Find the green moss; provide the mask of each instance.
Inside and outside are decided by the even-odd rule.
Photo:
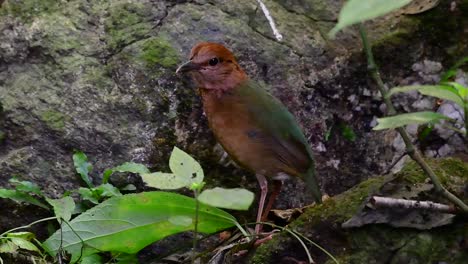
[[[443,159],[428,159],[427,161],[429,165],[434,171],[443,185],[448,189],[457,191],[468,179],[468,164],[460,160],[453,158],[447,158]],[[410,161],[397,175],[402,179],[410,183],[421,183],[427,180],[428,178],[423,172],[421,168],[414,161]]]
[[[368,180],[341,194],[326,200],[323,204],[311,207],[289,227],[305,235],[313,233],[314,237],[309,239],[322,241],[322,245],[343,263],[416,263],[464,263],[468,257],[468,252],[461,247],[460,240],[468,234],[468,226],[464,222],[425,231],[407,228],[396,228],[386,225],[366,225],[359,228],[348,229],[344,230],[340,228],[341,224],[352,217],[359,209],[367,197],[381,188],[388,179],[384,175]],[[429,164],[441,178],[447,188],[454,191],[461,198],[468,179],[468,163],[452,158],[429,160]],[[282,233],[269,242],[258,248],[252,259],[259,263],[275,263],[272,259],[293,248],[292,243],[293,239],[286,233]],[[420,183],[425,182],[427,178],[416,163],[410,161],[397,176],[396,181],[410,183]],[[340,240],[329,238],[330,232]],[[327,258],[327,264],[334,263]],[[324,225],[331,228],[322,228]],[[340,241],[338,245],[336,241]]]
[[[430,43],[436,45],[440,45],[443,43],[443,47],[448,47],[447,51],[447,55],[451,56],[456,60],[465,55],[468,47],[468,34],[466,34],[466,27],[468,26],[468,22],[466,19],[466,14],[468,11],[468,1],[464,0],[457,3],[457,9],[459,11],[452,12],[450,7],[451,3],[450,1],[443,1],[435,8],[427,12],[420,14],[421,26],[420,37],[423,38]]]
[[[44,122],[51,128],[55,130],[63,130],[65,126],[65,123],[71,119],[67,116],[61,113],[54,110],[47,110],[40,115],[40,119]]]
[[[54,0],[6,0],[2,5],[0,9],[0,16],[9,15],[20,18],[28,22],[34,17],[44,14],[50,13],[56,10],[60,7],[60,1]]]
[[[145,41],[142,46],[142,52],[139,58],[144,61],[147,67],[151,68],[155,66],[161,66],[167,68],[175,68],[180,60],[177,52],[172,46],[166,38],[162,37],[155,37],[157,38],[152,38]]]
[[[140,3],[119,3],[115,4],[112,4],[109,10],[109,16],[105,22],[105,28],[108,33],[106,37],[108,45],[111,50],[119,49],[147,35],[152,30],[152,24],[146,18],[151,16],[150,8],[146,8],[144,4]]]

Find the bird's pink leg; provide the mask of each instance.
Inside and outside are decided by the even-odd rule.
[[[271,209],[277,197],[281,190],[283,182],[280,180],[274,180],[273,183],[273,189],[270,194],[270,196],[268,200],[268,202],[265,208],[264,207],[264,212],[262,216],[261,221],[266,221],[268,217],[269,212]]]
[[[262,219],[263,210],[266,196],[268,191],[268,183],[265,177],[266,176],[264,176],[260,174],[256,174],[257,179],[259,183],[261,191],[261,195],[260,197],[259,204],[256,221],[257,223],[255,227],[255,233],[258,234],[261,232],[262,226],[261,224],[258,224]]]

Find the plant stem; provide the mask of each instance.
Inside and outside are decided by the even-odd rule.
[[[401,136],[406,146],[406,151],[411,158],[416,162],[431,180],[434,186],[436,192],[443,196],[458,207],[459,207],[462,212],[468,213],[468,206],[461,200],[442,186],[437,176],[424,160],[420,152],[416,149],[411,140],[408,133],[404,127],[395,128]],[[391,101],[391,100],[387,95],[388,91],[383,82],[373,56],[372,50],[367,37],[366,30],[361,22],[359,29],[363,45],[367,59],[369,73],[376,83],[379,90],[387,107],[389,116],[393,116],[397,113],[394,106]]]
[[[57,217],[53,216],[55,217],[51,217],[40,219],[31,223],[27,225],[14,228],[6,231],[1,234],[0,233],[0,238],[2,238],[7,234],[17,230],[29,228],[34,225],[38,223],[39,223],[51,220],[57,219]]]
[[[196,206],[195,217],[194,229],[193,248],[194,253],[192,259],[192,264],[195,263],[196,257],[195,250],[196,252],[197,244],[198,227],[199,209],[199,202],[198,198],[200,190],[198,189],[194,189],[194,193]]]

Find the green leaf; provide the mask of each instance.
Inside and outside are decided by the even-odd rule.
[[[193,182],[198,183],[202,183],[204,176],[203,170],[198,162],[196,161],[189,155],[183,151],[176,147],[174,147],[169,161],[169,165],[172,172],[178,177],[188,180],[189,186]]]
[[[254,194],[246,189],[237,188],[231,189],[227,189],[216,187],[217,188],[204,190],[199,196],[198,199],[201,203],[209,205],[216,207],[229,209],[240,210],[248,210],[254,199]]]
[[[351,127],[347,125],[342,123],[339,127],[340,127],[341,133],[344,138],[349,141],[354,142],[356,138],[356,135],[354,131]]]
[[[16,190],[28,193],[33,193],[39,196],[43,196],[42,192],[39,186],[36,184],[29,181],[21,181],[15,178],[13,178],[8,181],[14,185]]]
[[[103,184],[108,183],[110,177],[113,173],[114,172],[113,169],[106,169],[103,174],[102,184],[103,182]]]
[[[44,249],[52,255],[56,254],[61,244],[65,250],[73,255],[81,252],[82,245],[80,238],[84,241],[85,249],[90,248],[101,251],[120,252],[134,254],[146,246],[167,236],[194,229],[194,221],[196,206],[195,199],[174,193],[162,192],[145,192],[137,194],[130,194],[109,199],[73,219],[69,223],[74,232],[68,226],[64,226],[50,237],[43,243]],[[234,226],[236,221],[234,217],[219,209],[200,203],[198,214],[198,231],[204,233],[213,233]],[[180,224],[181,221],[176,221],[178,224],[171,223],[170,219],[183,219],[192,217],[192,224],[186,226]],[[84,257],[90,253],[83,253]]]
[[[458,83],[454,82],[448,82],[446,84],[451,86],[458,90],[457,91],[460,97],[466,102],[468,99],[468,87],[465,87]]]
[[[100,197],[109,197],[120,196],[122,195],[119,190],[119,189],[112,185],[113,184],[106,183],[93,188],[94,193],[98,195]]]
[[[144,165],[142,164],[130,162],[126,162],[124,163],[111,169],[109,169],[104,172],[103,179],[103,183],[107,183],[109,178],[113,172],[128,172],[132,173],[141,174],[150,173],[149,169]]]
[[[462,107],[463,107],[463,99],[461,98],[457,89],[453,87],[445,85],[414,85],[412,86],[404,86],[392,88],[387,95],[389,97],[397,93],[413,91],[415,90],[419,92],[424,95],[431,96],[454,102]]]
[[[68,196],[60,199],[50,199],[48,198],[46,199],[49,204],[52,205],[55,215],[56,216],[66,221],[69,221],[73,212],[75,209],[75,203],[72,197]]]
[[[93,254],[83,257],[80,263],[81,264],[98,264],[105,263],[102,261],[102,257],[97,254]]]
[[[88,187],[93,187],[93,185],[90,179],[88,173],[92,170],[92,166],[88,161],[87,157],[83,152],[79,151],[78,151],[74,153],[73,158],[75,168],[77,172],[81,177]]]
[[[19,248],[31,251],[40,252],[38,248],[31,242],[23,238],[14,237],[9,240]]]
[[[29,240],[33,239],[35,236],[32,232],[12,232],[14,233],[9,233],[5,236],[9,237],[13,237],[20,238],[24,239]]]
[[[14,243],[9,240],[6,240],[2,239],[4,240],[0,240],[0,253],[15,253],[17,251],[18,247],[18,246],[14,244]]]
[[[462,58],[453,65],[448,71],[443,74],[441,78],[441,82],[446,82],[451,78],[456,76],[457,71],[458,67],[459,69],[463,64],[468,63],[468,56]]]
[[[7,189],[0,189],[0,198],[3,198],[10,199],[16,202],[20,203],[22,202],[32,204],[41,207],[45,209],[49,209],[49,207],[37,199],[26,193],[20,191]]]
[[[136,254],[120,254],[116,256],[113,258],[117,261],[116,264],[135,264],[139,263],[138,259]]]
[[[174,217],[169,217],[168,221],[172,224],[187,227],[185,226],[190,226],[192,223],[193,222],[192,217],[186,216],[172,216]]]
[[[338,22],[333,29],[329,33],[329,35],[332,39],[336,34],[336,33],[342,29],[351,25],[381,16],[391,12],[404,6],[411,2],[411,0],[349,0],[344,3],[339,15]]]
[[[377,118],[378,125],[372,129],[376,130],[389,129],[399,127],[412,124],[435,123],[439,121],[444,119],[449,120],[450,118],[444,115],[438,113],[426,111],[427,112],[419,112],[402,114],[394,116],[382,118]]]
[[[178,177],[174,174],[170,173],[154,172],[156,173],[141,174],[142,180],[150,187],[156,188],[164,190],[170,190],[179,189],[184,187],[188,187],[189,183],[188,179]]]
[[[94,193],[92,189],[80,187],[78,190],[78,192],[81,196],[83,200],[87,200],[95,204],[97,204],[99,203],[97,195]]]

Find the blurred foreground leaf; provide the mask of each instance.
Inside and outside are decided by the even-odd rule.
[[[412,1],[410,0],[349,0],[344,3],[339,15],[338,22],[335,26],[329,33],[329,37],[334,37],[338,31],[348,26],[384,15],[402,7],[406,5]]]
[[[217,187],[213,189],[209,189],[205,190],[199,195],[198,200],[202,203],[217,207],[236,210],[248,210],[253,201],[254,197],[253,193],[245,189],[238,188],[232,189],[226,189]]]
[[[55,256],[60,246],[75,257],[81,254],[81,249],[84,245],[83,257],[101,251],[119,252],[132,254],[137,252],[146,246],[165,237],[185,231],[193,230],[195,221],[194,220],[196,208],[194,199],[174,193],[162,192],[157,191],[132,194],[111,198],[80,215],[69,222],[73,232],[68,225],[64,225],[43,243],[45,250]],[[200,204],[198,216],[198,231],[204,233],[213,233],[234,226],[236,221],[234,217],[219,209],[204,204]]]

